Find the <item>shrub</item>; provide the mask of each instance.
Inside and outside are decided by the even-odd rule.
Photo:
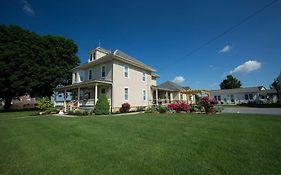
[[[39,110],[44,113],[47,114],[51,114],[49,113],[54,112],[56,111],[51,101],[48,97],[44,97],[40,99],[39,98],[38,106]]]
[[[95,107],[94,112],[97,115],[105,115],[109,114],[109,108],[110,108],[107,96],[104,94],[102,94],[100,95]]]
[[[172,103],[168,105],[168,108],[174,110],[176,110],[177,112],[179,105],[175,103]]]
[[[190,111],[190,106],[186,103],[182,103],[178,105],[178,111],[183,111],[187,112]]]
[[[138,106],[136,110],[137,112],[141,111],[145,111],[145,108],[147,107],[143,106]]]
[[[145,111],[145,113],[158,113],[158,112],[155,107],[148,107]]]
[[[211,102],[209,98],[210,97],[203,97],[200,102],[200,105],[204,107],[205,111],[205,113],[209,114],[207,113],[213,113],[214,111],[214,107],[213,109],[214,106]]]
[[[168,109],[166,106],[162,105],[160,105],[158,110],[160,114],[161,113],[165,113],[169,110]]]
[[[123,103],[121,108],[120,109],[121,114],[122,113],[126,113],[130,111],[130,104],[128,103]]]
[[[190,111],[192,112],[196,112],[200,111],[200,109],[198,105],[192,105]]]

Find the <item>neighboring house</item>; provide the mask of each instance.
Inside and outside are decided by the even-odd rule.
[[[156,70],[119,50],[116,50],[112,52],[106,49],[99,47],[91,50],[88,54],[88,62],[77,67],[72,70],[72,84],[65,86],[56,88],[54,92],[62,92],[69,95],[64,96],[71,96],[71,100],[76,102],[77,107],[94,107],[100,94],[104,94],[108,97],[109,103],[111,107],[111,111],[115,111],[119,109],[123,103],[129,103],[133,109],[139,106],[148,106],[152,104],[153,100],[152,92],[152,87],[156,85],[156,80],[159,76],[155,73]],[[65,106],[69,99],[64,99],[64,101],[59,101],[56,96],[54,98],[55,106]]]
[[[185,102],[189,104],[194,104],[196,103],[194,94],[201,93],[199,94],[204,94],[202,93],[209,95],[209,91],[205,90],[191,90],[191,88],[189,87],[182,87],[179,85],[175,83],[170,81],[167,81],[157,86],[153,86],[152,88],[153,90],[153,95],[154,99],[153,103],[156,104],[161,104],[176,103]]]
[[[251,103],[258,103],[256,104],[264,103],[276,103],[278,99],[277,98],[277,94],[275,90],[271,89],[267,90],[264,86],[259,86],[255,87],[251,87],[241,88],[231,89],[215,90],[211,90],[211,99],[216,99],[219,103],[224,104],[232,104]]]
[[[38,103],[35,98],[31,98],[31,96],[27,94],[22,96],[21,96],[17,98],[14,98],[11,102],[11,109],[35,109],[37,104],[38,104]]]

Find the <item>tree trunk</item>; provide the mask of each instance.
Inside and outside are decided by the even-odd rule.
[[[5,102],[4,111],[10,111],[11,109],[11,105],[12,97],[7,97],[3,99],[6,101]]]

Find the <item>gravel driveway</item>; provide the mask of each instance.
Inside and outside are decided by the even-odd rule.
[[[247,107],[243,107],[237,108],[233,107],[229,108],[226,107],[222,112],[223,113],[237,113],[254,114],[266,114],[277,115],[281,115],[281,108],[261,108]]]

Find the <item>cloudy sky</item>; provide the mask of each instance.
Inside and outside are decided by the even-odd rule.
[[[227,74],[232,74],[242,81],[243,87],[262,85],[268,87],[281,70],[281,1],[277,2],[240,24],[245,19],[271,2],[270,0],[240,0],[226,1],[222,0],[206,1],[180,1],[176,0],[170,1],[152,1],[148,0],[138,1],[81,1],[13,0],[0,2],[0,20],[2,24],[16,24],[35,32],[43,35],[47,34],[60,35],[73,39],[79,47],[78,54],[82,62],[86,62],[88,50],[98,46],[100,41],[102,47],[109,49],[119,49],[155,68],[160,76],[159,83],[169,80],[191,88],[218,89],[220,83]],[[234,26],[233,30],[227,31]]]

